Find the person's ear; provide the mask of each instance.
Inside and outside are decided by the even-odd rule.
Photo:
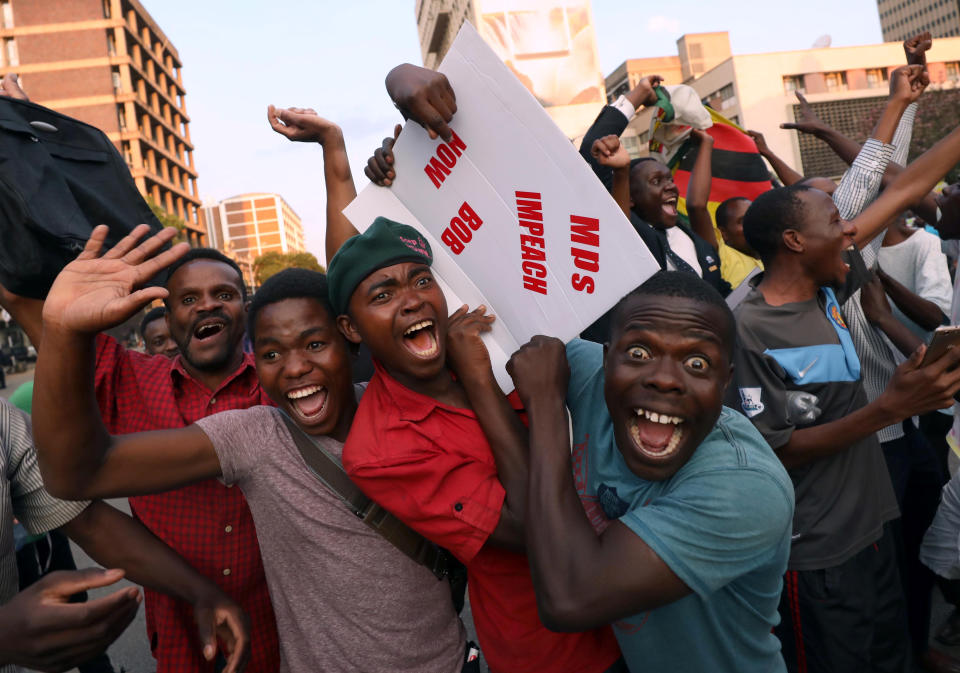
[[[802,234],[794,229],[786,229],[782,235],[782,240],[787,250],[800,254],[805,253],[805,246]]]
[[[246,301],[245,299],[243,306],[243,310],[244,314],[248,314],[252,301],[252,299],[247,299]]]
[[[343,314],[337,317],[337,327],[341,334],[350,342],[354,344],[360,344],[362,341],[360,334],[352,320],[348,314]]]

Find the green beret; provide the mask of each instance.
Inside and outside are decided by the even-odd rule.
[[[399,263],[416,262],[431,265],[433,260],[431,248],[425,238],[415,228],[378,216],[366,231],[347,240],[329,263],[327,274],[329,298],[333,308],[337,315],[346,313],[351,296],[363,280],[376,270]]]

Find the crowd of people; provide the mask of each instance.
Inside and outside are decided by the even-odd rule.
[[[288,269],[271,277],[250,297],[237,264],[216,250],[169,243],[177,232],[140,226],[109,248],[107,226],[95,227],[82,253],[61,270],[44,300],[0,290],[0,301],[39,349],[30,416],[0,402],[0,663],[60,671],[93,659],[128,626],[142,598],[131,588],[80,604],[69,596],[128,577],[146,588],[147,630],[158,671],[396,671],[450,673],[479,671],[481,656],[494,673],[669,671],[958,671],[960,662],[929,646],[933,590],[960,607],[960,476],[950,480],[950,409],[960,388],[960,346],[926,350],[938,327],[960,323],[960,302],[944,252],[960,235],[960,188],[933,189],[960,161],[960,127],[907,164],[916,105],[929,83],[926,33],[905,42],[906,64],[890,72],[890,95],[870,137],[861,146],[822,122],[800,94],[801,118],[785,127],[823,139],[850,167],[840,181],[800,174],[770,152],[761,134],[750,133],[777,175],[776,186],[753,199],[733,197],[709,212],[712,136],[691,130],[697,153],[686,195],[680,194],[670,169],[655,158],[631,159],[619,137],[637,110],[657,104],[662,80],[653,74],[599,113],[579,149],[661,267],[574,341],[534,336],[507,363],[516,390],[503,394],[482,339],[496,319],[487,307],[451,307],[431,270],[434,252],[415,227],[379,216],[361,235],[342,211],[357,196],[341,129],[309,108],[267,108],[270,127],[290,140],[322,145],[328,272]],[[387,90],[399,110],[435,138],[451,139],[457,94],[442,74],[403,64],[387,75]],[[14,515],[32,535],[59,528],[109,569],[53,572],[18,592],[11,533]],[[367,162],[366,176],[386,188],[397,178],[393,149],[399,126]],[[105,333],[157,303],[139,323],[146,353],[129,350]],[[470,642],[460,617],[464,572],[478,643]],[[938,635],[949,644],[960,644],[960,611]],[[6,77],[0,94],[24,99],[15,76]],[[102,502],[129,496],[132,518]],[[356,364],[372,357],[372,377]]]

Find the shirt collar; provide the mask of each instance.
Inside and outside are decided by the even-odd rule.
[[[459,408],[444,404],[428,396],[413,390],[405,386],[392,377],[378,361],[374,359],[375,377],[379,379],[384,389],[398,409],[401,421],[419,422],[425,420],[435,409],[440,409],[475,419],[476,416],[472,410]]]
[[[210,392],[215,395],[228,386],[232,385],[235,380],[240,380],[243,376],[246,380],[243,389],[250,395],[254,394],[259,386],[259,380],[256,374],[253,354],[244,351],[244,357],[239,367],[219,385],[216,390]],[[204,390],[209,389],[189,374],[183,365],[182,355],[178,354],[172,361],[171,376],[175,384],[184,380],[190,381]]]

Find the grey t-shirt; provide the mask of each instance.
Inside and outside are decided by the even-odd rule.
[[[428,570],[407,557],[360,520],[310,472],[276,409],[263,406],[215,414],[196,422],[215,445],[226,484],[237,484],[243,490],[255,521],[266,576],[280,636],[281,671],[295,673],[322,671],[402,673],[452,673],[462,670],[466,632],[453,609],[448,582],[439,580]],[[340,457],[343,444],[328,438],[319,438],[328,453]]]
[[[734,380],[727,393],[726,404],[745,413],[775,450],[788,443],[794,430],[833,422],[868,404],[860,374],[860,364],[834,292],[822,287],[815,299],[778,306],[768,305],[759,291],[753,290],[738,307]],[[840,451],[788,471],[794,483],[796,500],[789,570],[822,569],[840,564],[881,536],[883,523],[900,515],[887,468],[875,433]]]

